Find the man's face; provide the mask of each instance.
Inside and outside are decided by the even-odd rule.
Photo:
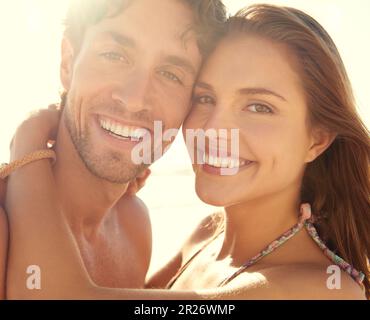
[[[187,32],[194,22],[192,10],[180,1],[168,0],[155,1],[151,0],[137,0],[132,2],[119,16],[104,19],[99,23],[88,28],[78,52],[66,42],[64,46],[62,64],[62,82],[68,93],[68,99],[64,117],[66,126],[81,158],[89,170],[98,177],[116,183],[125,183],[133,179],[146,166],[134,164],[131,159],[131,151],[143,138],[137,129],[145,129],[153,136],[154,121],[162,121],[164,130],[171,128],[179,128],[189,111],[192,89],[201,61],[201,56],[197,45],[196,36],[193,31]]]

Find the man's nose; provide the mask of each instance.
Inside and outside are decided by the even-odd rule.
[[[149,105],[148,99],[150,92],[150,76],[149,72],[137,70],[131,73],[124,82],[115,88],[112,93],[112,98],[121,105],[123,105],[128,111],[133,112],[137,112],[148,109]]]

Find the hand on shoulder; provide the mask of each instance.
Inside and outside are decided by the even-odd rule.
[[[41,149],[45,149],[48,141],[56,139],[61,114],[60,110],[53,105],[52,105],[47,109],[42,109],[35,111],[25,120],[19,125],[13,138],[10,145],[11,155],[11,161],[17,160],[30,153]]]

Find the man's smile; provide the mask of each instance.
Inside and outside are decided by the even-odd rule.
[[[125,123],[121,120],[115,119],[108,116],[102,115],[96,115],[94,122],[101,137],[105,140],[108,145],[112,146],[121,150],[135,147],[139,143],[151,138],[151,130],[148,128],[143,126]]]
[[[99,116],[99,123],[102,129],[106,130],[107,132],[120,139],[126,140],[130,140],[136,142],[142,141],[145,136],[149,134],[149,130],[145,128],[136,126],[129,126],[112,119],[103,116]]]

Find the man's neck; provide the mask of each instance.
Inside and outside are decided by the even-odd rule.
[[[57,155],[57,161],[53,169],[57,187],[64,213],[68,222],[74,231],[82,232],[91,234],[98,230],[107,215],[113,213],[115,205],[124,194],[126,192],[128,184],[114,184],[97,177],[92,174],[87,168],[80,157],[72,141],[69,133],[62,119],[58,134],[55,151]]]

